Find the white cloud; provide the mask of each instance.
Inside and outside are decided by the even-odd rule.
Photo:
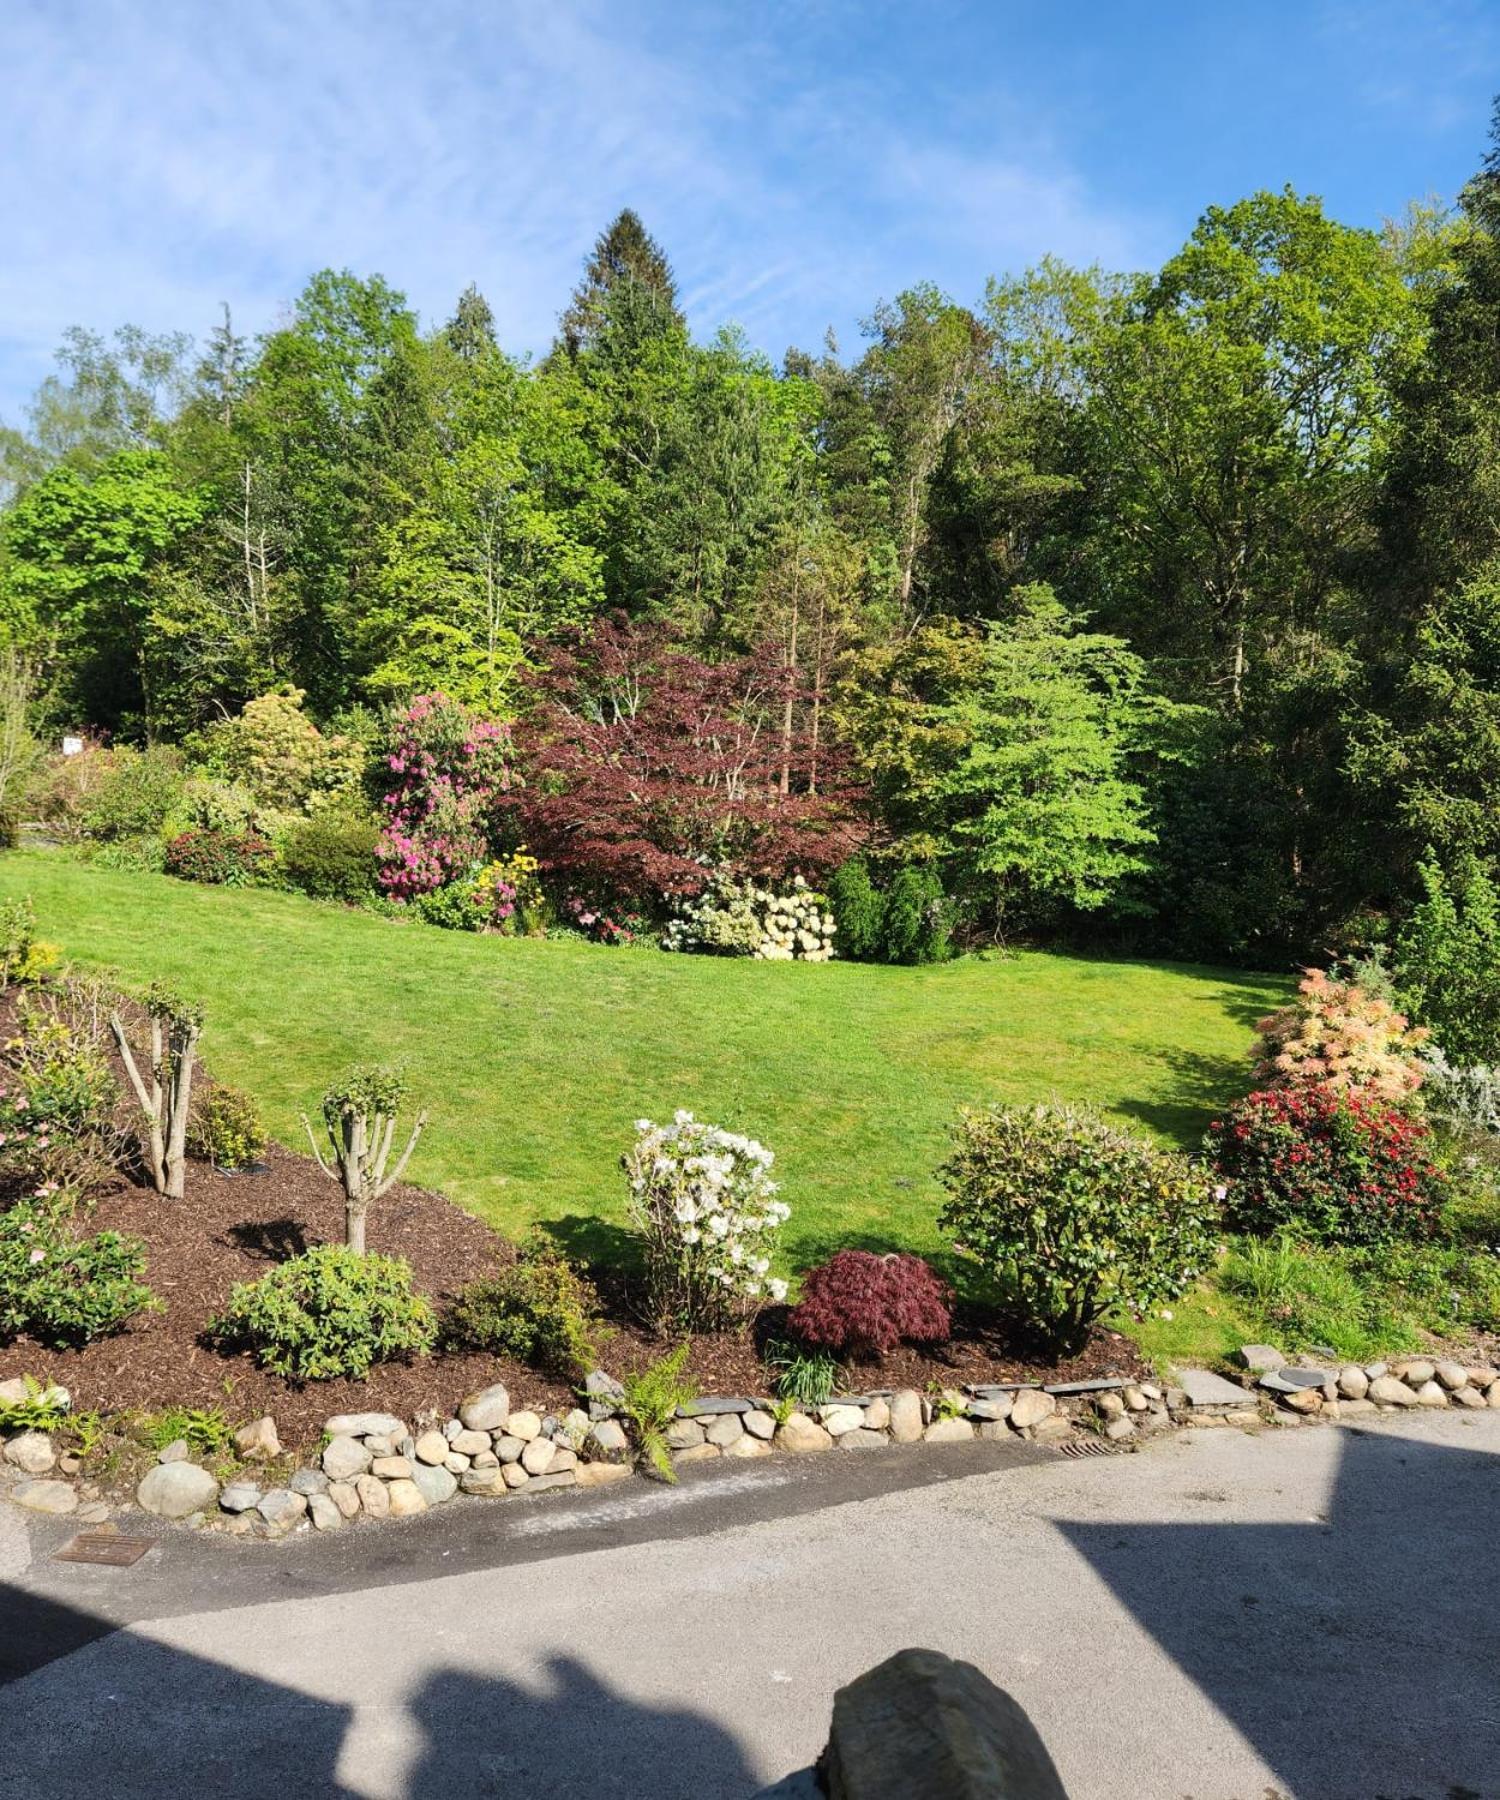
[[[844,331],[882,295],[927,276],[974,296],[987,272],[1055,252],[1130,264],[1156,235],[1149,222],[1108,214],[1056,150],[1016,152],[1020,111],[992,93],[983,128],[954,135],[939,112],[905,104],[900,69],[826,76],[800,36],[759,18],[552,1],[543,7],[349,0],[265,0],[241,9],[195,0],[11,0],[0,19],[7,102],[0,128],[0,205],[8,235],[0,270],[0,415],[13,415],[67,322],[205,330],[228,299],[241,329],[268,327],[318,266],[379,270],[437,320],[471,279],[487,292],[508,347],[543,348],[594,235],[620,205],[634,204],[673,253],[693,324],[702,332],[734,318],[775,355],[792,339],[813,345],[831,320]],[[821,23],[858,27],[859,11]]]

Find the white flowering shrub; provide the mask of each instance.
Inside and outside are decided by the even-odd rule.
[[[810,889],[802,876],[795,877],[790,891],[781,893],[749,883],[741,883],[720,871],[700,896],[684,905],[678,917],[669,922],[660,944],[664,950],[729,955],[745,955],[764,960],[828,961],[832,956],[836,921],[826,897]]]
[[[786,1294],[786,1282],[770,1274],[778,1235],[790,1212],[772,1178],[773,1153],[755,1140],[694,1119],[693,1113],[679,1109],[668,1126],[638,1119],[636,1142],[621,1160],[631,1187],[630,1217],[643,1245],[649,1310],[658,1329],[715,1330],[767,1300],[778,1303]]]
[[[1428,1045],[1420,1053],[1425,1073],[1420,1093],[1429,1117],[1457,1135],[1500,1136],[1500,1066],[1476,1065],[1461,1067],[1452,1065],[1438,1046]]]

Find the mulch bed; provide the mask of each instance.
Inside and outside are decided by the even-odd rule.
[[[0,1379],[24,1373],[68,1386],[76,1407],[114,1411],[220,1407],[236,1422],[270,1412],[288,1446],[314,1442],[326,1418],[339,1411],[384,1410],[409,1419],[428,1408],[449,1417],[464,1393],[498,1380],[529,1402],[564,1410],[572,1401],[566,1383],[489,1354],[446,1352],[408,1364],[383,1364],[363,1383],[341,1380],[296,1384],[257,1368],[247,1355],[225,1353],[202,1340],[203,1322],[224,1307],[234,1283],[257,1279],[273,1264],[314,1244],[343,1241],[342,1193],[309,1159],[273,1145],[263,1174],[228,1175],[194,1161],[183,1201],[170,1202],[147,1188],[124,1185],[97,1197],[84,1222],[89,1230],[115,1229],[141,1236],[148,1246],[147,1280],[166,1310],[135,1319],[122,1333],[77,1350],[51,1351],[24,1339],[0,1349]],[[1074,1380],[1102,1374],[1139,1375],[1146,1369],[1130,1339],[1101,1330],[1080,1357],[1055,1365],[1038,1366],[1011,1352],[997,1323],[959,1312],[954,1340],[934,1353],[901,1348],[876,1365],[849,1366],[851,1388],[944,1385],[1025,1379]],[[368,1248],[407,1259],[417,1286],[441,1308],[462,1285],[491,1272],[512,1254],[509,1244],[477,1219],[433,1192],[401,1185],[371,1210]],[[772,1309],[751,1329],[694,1338],[688,1369],[703,1393],[759,1394],[770,1385],[756,1348],[776,1333],[784,1309]],[[668,1347],[622,1313],[616,1304],[601,1359],[613,1372],[638,1368]]]
[[[24,1339],[0,1347],[0,1380],[22,1374],[68,1386],[76,1408],[106,1411],[220,1408],[236,1423],[270,1412],[287,1447],[310,1446],[335,1412],[382,1410],[411,1420],[424,1410],[450,1417],[464,1393],[500,1380],[529,1404],[563,1410],[573,1402],[567,1383],[489,1354],[444,1352],[413,1363],[381,1365],[364,1383],[342,1380],[298,1384],[258,1369],[248,1355],[223,1352],[202,1338],[206,1320],[223,1309],[234,1283],[255,1280],[275,1263],[316,1244],[343,1242],[343,1193],[308,1157],[272,1145],[262,1173],[228,1175],[196,1160],[189,1165],[186,1197],[175,1203],[127,1180],[97,1194],[78,1222],[85,1231],[112,1229],[140,1236],[147,1246],[146,1280],[165,1307],[80,1350],[52,1351]],[[960,1308],[952,1341],[934,1353],[901,1348],[878,1364],[847,1368],[848,1390],[1026,1380],[1069,1381],[1101,1375],[1143,1375],[1147,1368],[1129,1338],[1099,1330],[1080,1356],[1062,1363],[1029,1362],[996,1319]],[[436,1193],[399,1185],[370,1210],[367,1248],[407,1259],[417,1285],[441,1310],[458,1289],[513,1258],[513,1247],[491,1229]],[[781,1333],[786,1308],[773,1308],[744,1330],[694,1338],[687,1371],[703,1394],[764,1395],[772,1382],[757,1349]],[[632,1315],[629,1281],[614,1269],[600,1276],[608,1332],[601,1343],[601,1362],[615,1374],[639,1368],[671,1347],[642,1328]],[[0,1031],[9,1027],[10,1006],[0,1000]]]

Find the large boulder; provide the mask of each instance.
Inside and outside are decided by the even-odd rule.
[[[510,1409],[510,1402],[507,1388],[502,1384],[497,1383],[467,1395],[459,1404],[458,1415],[465,1430],[489,1432],[506,1429]]]
[[[1010,1414],[1010,1424],[1017,1430],[1035,1427],[1055,1412],[1056,1402],[1053,1396],[1037,1389],[1023,1389],[1017,1393]]]
[[[804,1414],[793,1412],[778,1428],[774,1440],[777,1448],[799,1453],[831,1449],[834,1440],[823,1427]]]
[[[37,1476],[45,1474],[53,1468],[57,1459],[50,1437],[45,1432],[27,1431],[19,1434],[8,1441],[4,1448],[4,1459],[27,1475]]]
[[[219,1483],[208,1471],[191,1462],[178,1461],[168,1464],[157,1464],[149,1470],[137,1489],[137,1501],[146,1512],[170,1519],[183,1519],[194,1513],[216,1508],[219,1495]]]
[[[234,1442],[239,1455],[246,1461],[272,1461],[281,1455],[281,1446],[274,1419],[271,1415],[265,1415],[237,1429],[234,1435]]]
[[[367,1412],[337,1415],[325,1421],[324,1430],[330,1437],[347,1436],[359,1437],[372,1436],[388,1436],[398,1438],[404,1434],[405,1426],[401,1420],[387,1413]]]
[[[927,1649],[905,1649],[835,1693],[829,1742],[819,1763],[829,1800],[1067,1800],[1054,1763],[1023,1709],[975,1666]]]

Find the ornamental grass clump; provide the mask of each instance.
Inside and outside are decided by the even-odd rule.
[[[1126,1307],[1138,1316],[1179,1296],[1210,1267],[1215,1255],[1214,1205],[1208,1182],[1186,1162],[1112,1126],[1093,1112],[1052,1105],[1023,1108],[992,1107],[960,1114],[952,1156],[939,1172],[951,1194],[938,1223],[1015,1301],[1029,1327],[1057,1353],[1081,1349],[1094,1323],[1115,1305]]]
[[[927,1344],[944,1343],[951,1334],[950,1289],[921,1257],[910,1254],[878,1254],[856,1250],[842,1250],[804,1277],[801,1302],[788,1314],[787,1327],[802,1343],[865,1359],[879,1359],[903,1342]]]
[[[791,1213],[771,1176],[774,1154],[754,1140],[696,1120],[690,1111],[679,1110],[665,1127],[644,1119],[636,1121],[637,1141],[621,1160],[631,1187],[630,1217],[643,1247],[648,1313],[657,1329],[719,1330],[764,1300],[781,1301],[787,1284],[771,1274],[778,1232]]]

